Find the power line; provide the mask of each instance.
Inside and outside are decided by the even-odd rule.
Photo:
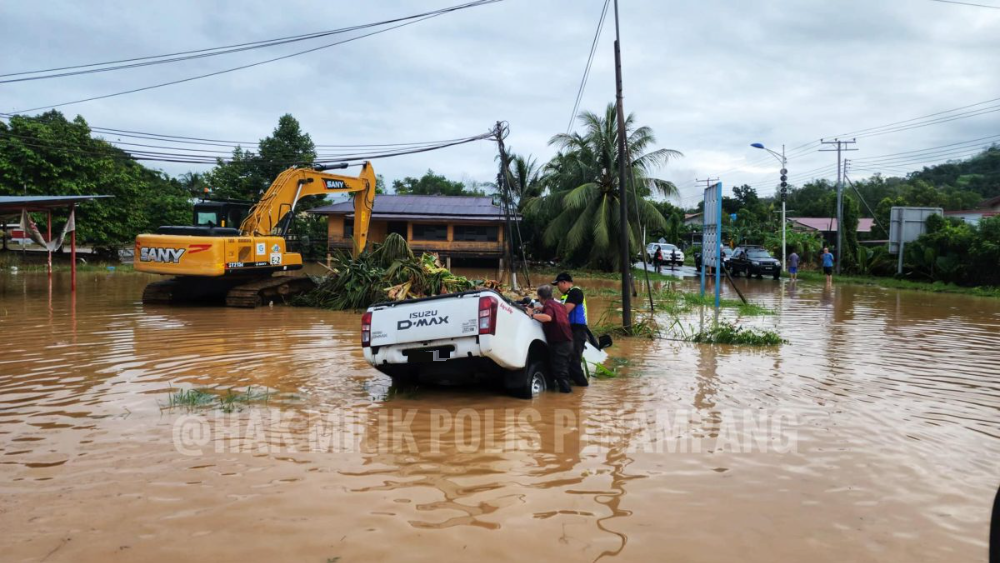
[[[1000,6],[995,6],[987,5],[965,2],[954,0],[931,0],[931,1],[943,3],[954,4],[960,5],[977,7],[995,9],[1000,9]]]
[[[569,134],[572,128],[573,123],[576,118],[589,76],[596,50],[609,6],[610,0],[605,0],[597,28],[591,46],[587,62],[581,81],[567,128],[566,133]]]
[[[112,150],[85,150],[67,146],[63,143],[31,138],[27,143],[22,136],[5,133],[5,136],[22,138],[22,146],[104,158],[115,158],[125,160],[196,164],[216,164],[220,161],[229,163],[232,160],[202,155],[156,151],[127,151],[109,143],[104,149],[115,149],[122,152],[117,154]],[[491,139],[495,136],[492,131],[486,133],[425,146],[405,148],[375,152],[325,156],[320,154],[312,162],[294,161],[281,161],[269,160],[265,162],[289,166],[296,165],[321,164],[383,159],[432,151],[482,140]]]
[[[835,137],[843,137],[851,135],[861,138],[909,130],[992,113],[1000,111],[1000,104],[984,108],[977,107],[1000,102],[1000,97],[978,102],[909,119],[839,134]],[[794,147],[788,151],[787,155],[789,159],[811,152],[813,148],[820,145],[820,140],[818,139]],[[759,165],[770,160],[769,156],[763,154],[761,157],[720,173],[723,175],[734,172],[746,167]],[[979,108],[969,111],[961,111]]]
[[[49,79],[54,78],[97,73],[198,59],[282,45],[365,29],[415,19],[439,12],[439,10],[377,22],[293,36],[183,52],[126,59],[122,60],[71,66],[51,69],[3,74],[0,77],[20,76],[20,78],[0,80],[0,84]],[[471,2],[462,6],[467,7],[480,2]],[[54,74],[43,74],[61,71],[63,70],[71,71]],[[29,74],[41,74],[41,76],[24,76]],[[453,10],[461,7],[454,7],[447,10]]]
[[[503,0],[478,0],[473,2],[432,12],[428,15],[420,17],[382,29],[305,50],[257,62],[200,75],[124,91],[55,104],[46,105],[12,112],[16,114],[48,109],[125,95],[192,81],[246,69],[302,55],[376,35],[434,18],[455,11],[502,1]]]

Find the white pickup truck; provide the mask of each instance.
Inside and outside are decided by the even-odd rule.
[[[446,385],[473,382],[489,382],[500,384],[515,397],[531,398],[552,387],[547,360],[547,343],[540,323],[529,318],[522,308],[493,290],[474,290],[426,298],[376,304],[368,308],[362,318],[362,343],[365,359],[400,385],[423,381]],[[583,357],[590,363],[601,363],[607,357],[604,352],[588,344]]]

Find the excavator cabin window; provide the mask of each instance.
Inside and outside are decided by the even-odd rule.
[[[194,209],[194,226],[239,228],[249,211],[251,204],[247,202],[231,201],[202,201],[195,204]]]

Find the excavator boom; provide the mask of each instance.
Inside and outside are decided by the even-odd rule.
[[[278,176],[251,211],[240,227],[243,234],[251,236],[283,236],[294,214],[295,207],[300,199],[307,196],[343,193],[354,193],[355,220],[354,225],[354,255],[362,252],[366,246],[372,208],[374,203],[376,179],[371,163],[365,162],[360,173],[357,177],[329,173],[324,171],[330,168],[289,168]],[[336,168],[343,168],[347,165],[340,165]]]

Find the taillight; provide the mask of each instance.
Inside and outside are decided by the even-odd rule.
[[[361,334],[361,339],[362,347],[369,347],[371,342],[371,330],[372,312],[369,311],[364,313],[362,317]]]
[[[482,296],[479,301],[479,334],[490,334],[492,335],[496,333],[496,328],[498,301],[495,297],[487,296]]]

